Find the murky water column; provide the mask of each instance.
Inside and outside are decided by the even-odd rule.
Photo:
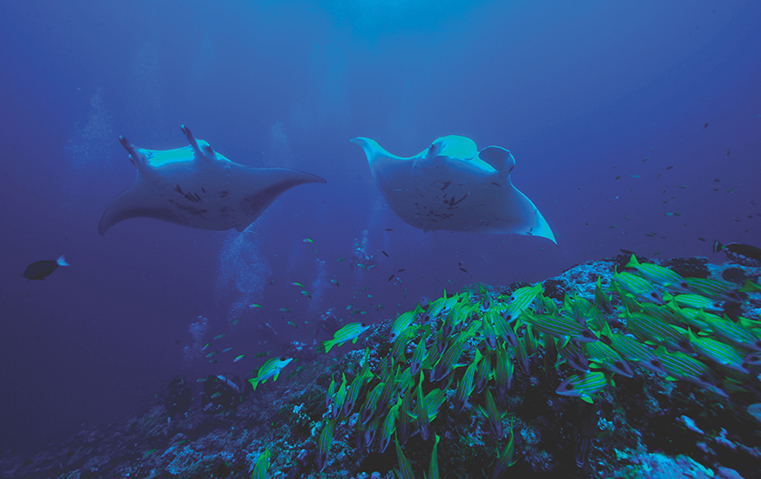
[[[261,302],[264,286],[273,274],[268,262],[259,253],[258,234],[254,231],[253,226],[241,233],[229,232],[219,255],[219,264],[216,282],[216,300],[227,310],[227,322],[232,323],[250,309],[252,304]],[[260,217],[256,224],[258,227],[265,228]]]
[[[90,99],[86,122],[74,125],[72,136],[65,148],[70,179],[61,182],[65,189],[65,201],[61,202],[66,216],[73,214],[81,214],[80,197],[91,195],[93,187],[103,183],[104,179],[111,177],[114,170],[113,166],[118,159],[118,145],[117,138],[112,129],[112,118],[106,109],[101,88]]]
[[[160,132],[165,130],[162,112],[162,101],[160,92],[159,71],[159,50],[150,42],[146,42],[141,48],[132,75],[129,109],[129,113],[132,135],[140,139],[140,144],[150,145],[160,138]]]
[[[311,300],[309,304],[309,312],[311,317],[319,313],[326,290],[331,284],[329,281],[325,264],[326,264],[325,260],[315,259],[315,263],[317,267],[317,277],[312,283]]]
[[[183,348],[183,357],[187,365],[191,365],[194,360],[201,357],[201,350],[205,335],[209,329],[208,324],[208,318],[199,315],[196,322],[191,323],[189,326],[189,332],[193,340],[192,345],[188,345]]]

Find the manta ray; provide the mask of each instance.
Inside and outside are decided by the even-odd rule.
[[[116,197],[106,209],[100,221],[98,229],[101,236],[116,223],[132,218],[141,217],[152,218],[193,228],[221,231],[234,228],[240,233],[257,219],[283,192],[295,186],[308,183],[327,183],[324,179],[312,174],[288,169],[276,168],[253,168],[233,162],[213,149],[208,142],[195,138],[188,128],[183,125],[182,129],[190,146],[168,150],[150,150],[136,147],[123,136],[119,137],[121,143],[128,152],[130,160],[137,169],[137,176],[134,184]]]
[[[479,233],[509,233],[544,237],[556,243],[552,230],[534,204],[521,192],[512,185],[510,175],[516,163],[509,150],[496,146],[490,146],[478,151],[474,141],[466,137],[451,135],[436,139],[430,146],[416,156],[405,158],[390,154],[372,139],[360,137],[350,140],[361,146],[366,154],[373,177],[381,193],[393,211],[406,223],[424,231],[443,230]]]

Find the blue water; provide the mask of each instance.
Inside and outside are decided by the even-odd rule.
[[[104,426],[154,405],[163,386],[176,375],[238,374],[244,377],[261,364],[255,353],[328,338],[319,321],[329,308],[343,320],[376,322],[412,308],[421,296],[436,297],[475,282],[541,281],[581,262],[617,254],[620,247],[658,258],[699,255],[721,263],[725,257],[711,253],[712,240],[760,245],[761,110],[761,3],[750,1],[522,1],[148,1],[5,1],[0,4],[0,144],[3,150],[0,177],[0,366],[0,451],[36,451],[77,431],[82,423]],[[450,133],[470,137],[481,147],[494,144],[510,149],[516,160],[512,182],[536,204],[557,236],[558,246],[542,238],[421,231],[405,224],[389,209],[372,180],[363,151],[348,140],[358,135],[373,138],[393,153],[410,157]],[[165,149],[186,146],[181,123],[233,161],[252,166],[283,166],[322,175],[328,182],[289,189],[245,233],[196,230],[148,219],[129,219],[100,236],[96,226],[110,199],[133,183],[135,172],[117,138],[122,134],[142,148]],[[63,255],[71,262],[41,282],[20,277],[29,263]],[[210,341],[214,349],[233,348],[212,365],[199,350]],[[367,271],[356,266],[370,255],[376,267]],[[301,282],[312,295],[311,300],[290,282]]]

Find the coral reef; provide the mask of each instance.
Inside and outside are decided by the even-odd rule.
[[[298,374],[243,389],[238,380],[212,376],[201,379],[203,404],[186,406],[187,388],[194,384],[175,378],[168,398],[145,413],[102,431],[86,429],[65,444],[28,459],[14,458],[0,460],[0,477],[291,478],[346,478],[441,477],[582,477],[601,478],[688,477],[761,478],[761,328],[758,322],[761,295],[721,279],[728,269],[740,269],[744,278],[758,278],[758,268],[709,264],[702,258],[681,258],[657,264],[655,260],[620,256],[576,266],[542,283],[501,286],[474,285],[457,294],[434,299],[394,319],[371,325],[352,351],[335,359],[323,354],[309,364],[301,360]]]

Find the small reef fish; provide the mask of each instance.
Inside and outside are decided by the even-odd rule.
[[[406,312],[400,315],[393,321],[389,338],[389,342],[393,343],[403,330],[405,330],[409,328],[418,314],[425,311],[417,304],[415,310]]]
[[[689,285],[679,274],[672,270],[661,266],[649,263],[640,263],[633,253],[629,262],[626,266],[626,268],[636,269],[642,277],[654,283],[659,284],[667,288],[687,292],[691,292]]]
[[[559,347],[564,347],[566,343],[570,340],[578,342],[586,342],[597,341],[599,338],[590,329],[571,318],[566,316],[544,315],[537,315],[527,311],[524,315],[527,322],[533,325],[534,329],[553,336],[561,340]]]
[[[612,348],[602,341],[585,343],[585,351],[589,357],[588,359],[594,363],[598,363],[604,368],[611,372],[616,373],[629,378],[633,377],[633,371],[626,361],[620,357],[618,353]]]
[[[284,307],[280,307],[282,308],[279,308],[279,311],[283,312],[287,312],[289,313],[293,310]]]
[[[474,381],[478,363],[482,358],[480,352],[477,351],[476,358],[468,367],[464,375],[460,380],[453,399],[452,401],[453,413],[455,416],[459,415],[467,404],[469,398],[473,392],[475,386]]]
[[[234,358],[233,362],[236,363],[239,361],[244,358],[244,354],[242,354]]]
[[[538,283],[533,286],[523,287],[516,290],[510,296],[508,301],[509,305],[507,310],[504,314],[505,321],[510,322],[514,320],[533,302],[537,295],[541,294],[543,291],[543,287],[541,283]]]
[[[690,330],[688,332],[690,344],[695,352],[723,366],[744,374],[749,374],[749,372],[744,366],[744,359],[742,354],[734,347],[719,341],[706,337],[699,337]]]
[[[595,303],[600,310],[608,314],[613,314],[614,310],[613,305],[612,307],[610,296],[603,291],[599,275],[596,283],[595,294]]]
[[[423,334],[420,339],[411,359],[409,364],[410,366],[410,372],[413,377],[419,372],[423,365],[423,364],[427,357],[426,341],[427,335]]]
[[[399,413],[399,409],[401,406],[402,400],[398,399],[395,405],[391,407],[388,413],[384,419],[381,431],[380,448],[381,454],[384,453],[390,443],[391,437],[396,430],[396,424],[398,420]]]
[[[497,450],[497,459],[492,478],[495,479],[501,477],[506,470],[517,462],[517,458],[514,458],[514,438],[512,428],[509,433],[510,438],[503,451]]]
[[[655,351],[655,355],[660,359],[669,376],[673,378],[691,383],[709,390],[726,399],[729,399],[727,393],[717,386],[720,382],[715,375],[712,369],[699,360],[679,351],[669,352],[662,346],[658,346]]]
[[[398,469],[394,469],[396,476],[401,479],[414,479],[414,474],[413,469],[410,462],[405,456],[397,438],[396,443],[396,453],[398,460],[399,465]]]
[[[331,340],[324,341],[325,351],[327,353],[336,345],[341,345],[349,341],[355,344],[362,333],[363,333],[370,327],[363,323],[350,323],[340,329],[334,334],[334,338]]]
[[[304,241],[302,242],[309,243],[314,243],[314,241],[312,239],[306,238],[302,240]]]
[[[430,420],[428,410],[428,404],[425,400],[422,391],[423,376],[421,375],[420,381],[418,381],[418,385],[416,389],[416,405],[414,414],[416,417],[418,428],[421,437],[425,442],[428,438],[430,433]]]
[[[435,435],[435,440],[431,455],[431,458],[429,466],[429,472],[425,479],[440,479],[437,453],[437,449],[440,438],[438,435]],[[427,436],[426,438],[423,440],[427,440]]]
[[[316,461],[319,471],[322,472],[327,464],[327,458],[332,444],[336,421],[332,420],[326,422],[320,434],[318,441],[318,450],[316,456]]]
[[[689,285],[692,291],[716,300],[720,300],[738,302],[742,302],[743,298],[738,293],[738,289],[735,284],[722,279],[686,278],[686,281]]]
[[[636,297],[650,301],[660,305],[665,304],[661,292],[654,287],[653,284],[644,278],[627,272],[614,273],[613,280],[615,284],[626,292],[630,293]]]
[[[340,287],[339,282],[335,279],[332,279],[329,281],[337,287]]]
[[[293,359],[282,356],[279,358],[273,358],[269,360],[259,369],[257,377],[247,380],[251,383],[254,390],[255,391],[259,383],[264,382],[268,379],[273,378],[273,382],[276,381],[280,373]]]
[[[586,402],[592,404],[592,395],[604,389],[610,381],[603,372],[590,372],[585,374],[575,375],[570,377],[561,383],[557,388],[556,393],[562,395],[572,397],[579,397]]]
[[[31,280],[43,280],[52,273],[60,266],[71,266],[65,260],[64,255],[62,255],[56,260],[49,260],[37,261],[29,265],[24,272],[23,276]]]
[[[724,246],[720,241],[716,240],[713,245],[713,252],[716,253],[723,251],[730,260],[744,266],[757,267],[761,266],[761,249],[754,246],[737,243],[730,243]]]
[[[266,449],[258,458],[252,474],[250,479],[266,479],[269,477],[267,473],[268,469],[269,469],[271,453],[269,449]]]
[[[502,420],[505,413],[500,413],[493,398],[489,389],[486,389],[486,404],[485,408],[479,405],[478,408],[479,412],[487,419],[487,423],[492,433],[496,438],[497,440],[501,440],[504,435],[504,429],[502,425]]]
[[[723,312],[723,306],[721,302],[712,300],[701,295],[693,294],[681,294],[674,297],[674,301],[678,306],[696,309],[703,309],[707,311],[718,313]]]
[[[291,285],[298,287],[303,289],[304,287],[303,285],[297,282],[292,282]]]
[[[761,352],[761,334],[753,334],[753,331],[760,331],[761,323],[741,317],[737,323],[725,318],[711,315],[710,319],[705,322],[708,322],[712,331],[718,336],[744,348]],[[706,317],[706,313],[699,313]]]

